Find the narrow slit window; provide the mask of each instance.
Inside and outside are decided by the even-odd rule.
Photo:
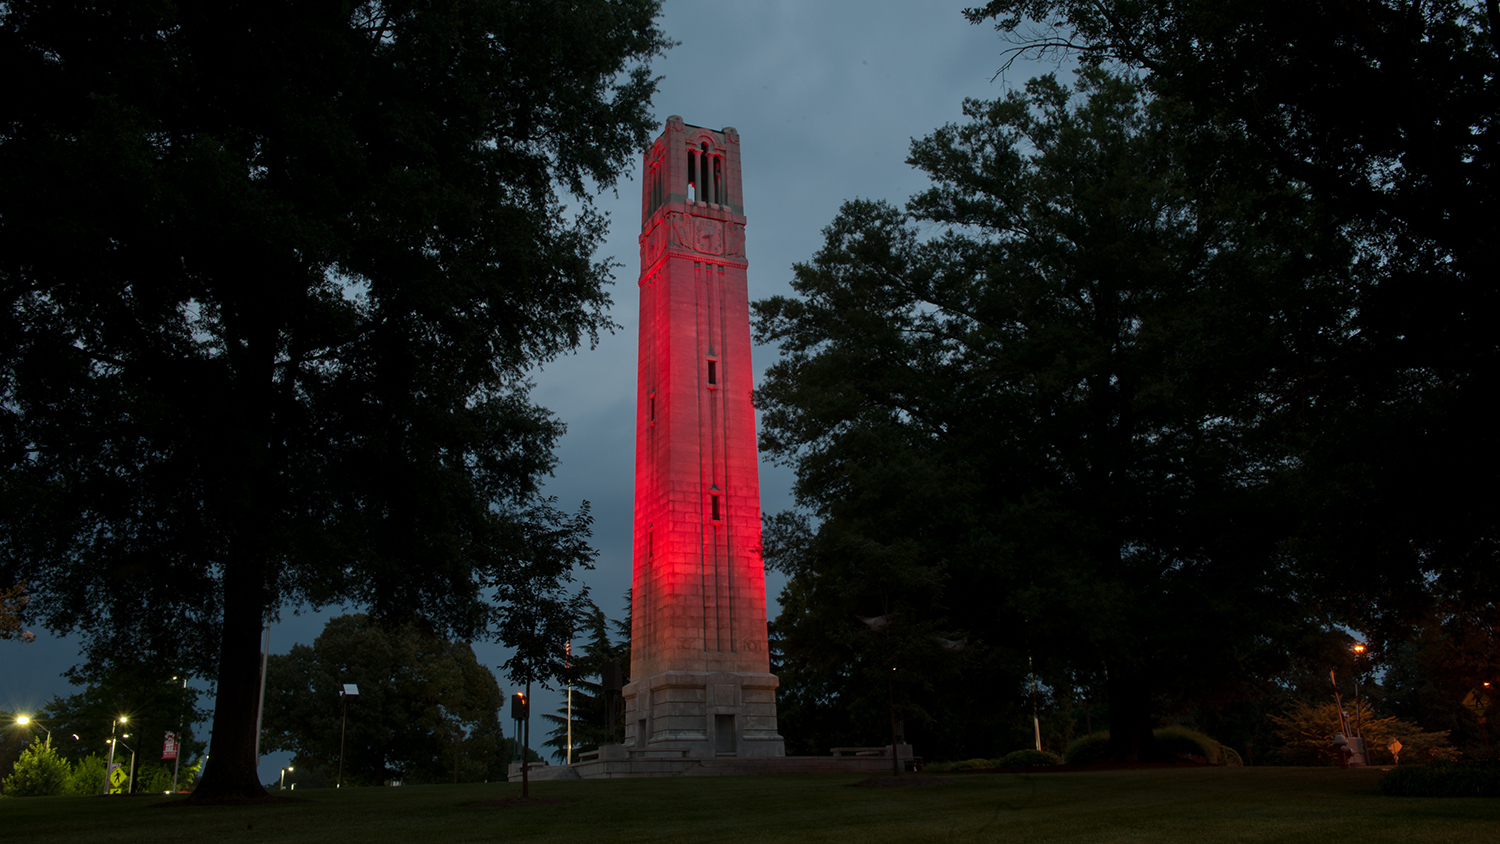
[[[717,361],[713,360],[709,360],[707,363],[707,381],[709,385],[717,385]]]
[[[720,499],[720,495],[710,495],[711,501],[711,520],[718,521],[722,520]]]
[[[648,398],[648,421],[652,422],[656,419],[655,408],[655,401],[656,397],[654,393],[651,393]]]

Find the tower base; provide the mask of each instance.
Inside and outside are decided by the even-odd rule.
[[[675,758],[777,758],[786,756],[784,740],[778,733],[775,699],[778,678],[771,674],[670,670],[627,684],[623,690],[626,711],[625,744],[633,753]]]

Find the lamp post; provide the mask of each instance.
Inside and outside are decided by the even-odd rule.
[[[136,750],[130,746],[123,743],[123,740],[129,738],[130,734],[121,734],[118,739],[112,738],[109,741],[111,745],[111,766],[115,746],[119,745],[131,753],[131,760],[128,778],[128,783],[125,792],[127,794],[133,793],[133,780],[135,768],[136,756]],[[106,770],[106,776],[108,776],[108,767]]]
[[[20,726],[25,726],[34,725],[46,732],[46,743],[50,748],[50,730],[40,723],[35,721],[26,715],[22,715],[16,718],[16,723]]]
[[[107,795],[109,792],[110,776],[113,768],[113,759],[115,748],[115,737],[118,724],[128,722],[128,716],[121,716],[111,722],[111,736],[108,742],[110,745],[110,753],[104,774],[103,789],[101,793]]]
[[[136,767],[136,749],[128,745],[124,745],[125,749],[130,751],[131,755],[131,759],[126,794],[133,794],[134,780],[134,774]],[[130,737],[128,733],[121,736],[122,740]]]
[[[340,694],[343,712],[342,716],[339,761],[338,788],[342,788],[342,781],[344,762],[345,741],[347,726],[347,713],[348,701],[353,698],[357,698],[359,693],[356,684],[343,684]]]
[[[284,791],[285,787],[286,773],[295,769],[290,765],[281,769],[280,776],[280,783],[279,788]]]
[[[1364,643],[1355,643],[1352,647],[1353,654],[1355,703],[1356,707],[1356,722],[1355,731],[1358,741],[1357,765],[1368,765],[1368,760],[1362,728],[1362,713],[1360,689],[1360,680],[1363,668],[1363,659],[1366,652],[1366,647]]]
[[[183,693],[183,698],[179,713],[179,729],[177,733],[177,751],[174,757],[173,794],[178,792],[178,778],[182,748],[182,741],[185,716],[187,685],[187,676],[181,677]],[[180,679],[174,675],[173,681]]]

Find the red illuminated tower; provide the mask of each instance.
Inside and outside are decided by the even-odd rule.
[[[751,402],[752,376],[739,137],[733,127],[717,131],[687,124],[673,115],[645,158],[642,211],[631,682],[626,688],[626,744],[638,751],[661,751],[662,755],[768,757],[785,755],[774,708],[777,678],[769,672],[763,562],[759,559],[760,519],[755,421]]]

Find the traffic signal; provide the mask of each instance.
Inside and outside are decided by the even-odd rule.
[[[512,696],[511,719],[518,720],[524,721],[529,719],[529,704],[524,693],[518,692]]]

